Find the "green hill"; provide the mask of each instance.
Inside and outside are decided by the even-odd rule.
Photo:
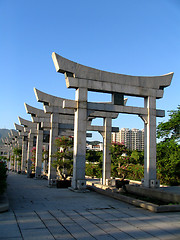
[[[0,144],[4,144],[2,143],[2,139],[8,137],[8,133],[11,131],[8,129],[0,129]]]
[[[90,145],[97,145],[102,142],[99,141],[88,141],[86,142]]]

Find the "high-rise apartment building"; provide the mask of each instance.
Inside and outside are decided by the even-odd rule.
[[[144,150],[144,129],[141,130],[133,128],[134,129],[125,128],[123,128],[119,130],[120,131],[116,133],[112,133],[112,140],[113,142],[117,142],[124,143],[125,146],[130,150],[138,150],[140,151]]]

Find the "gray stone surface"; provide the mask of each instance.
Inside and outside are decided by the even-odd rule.
[[[67,88],[76,88],[76,97],[75,101],[71,100],[67,100],[63,101],[63,107],[68,109],[75,108],[75,120],[74,137],[80,136],[79,129],[83,138],[75,138],[74,151],[73,183],[72,188],[79,188],[76,183],[82,176],[83,167],[78,173],[76,169],[74,169],[77,164],[84,166],[85,160],[84,148],[82,150],[82,154],[77,154],[78,144],[83,147],[81,139],[86,140],[84,139],[86,128],[84,124],[84,120],[85,110],[101,111],[105,112],[122,113],[135,114],[141,117],[144,122],[145,133],[144,136],[145,139],[144,144],[144,178],[141,183],[146,187],[159,187],[159,183],[156,177],[156,116],[160,117],[164,116],[164,111],[156,109],[156,99],[163,97],[164,89],[171,84],[173,73],[166,74],[166,75],[151,77],[137,76],[133,76],[107,72],[92,68],[69,60],[53,52],[52,57],[57,72],[64,74]],[[93,103],[87,102],[87,91],[93,91],[97,92],[110,93],[112,96],[112,103]],[[144,107],[124,106],[123,101],[125,95],[140,97],[144,97]],[[107,158],[107,161],[104,160],[103,169],[103,185],[107,177],[110,177],[110,162]],[[77,92],[86,92],[82,98],[77,98]],[[104,141],[111,130],[109,126],[107,132],[104,133]],[[78,118],[82,117],[82,121]],[[76,124],[80,122],[83,124]],[[107,169],[104,169],[106,165]]]
[[[67,189],[47,188],[47,180],[35,180],[27,178],[23,175],[16,174],[10,172],[8,178],[8,193],[10,205],[10,211],[5,213],[0,213],[0,239],[19,239],[36,239],[34,240],[43,239],[84,239],[97,239],[101,240],[108,239],[154,239],[152,240],[161,239],[177,240],[180,239],[180,212],[172,213],[166,213],[156,214],[127,204],[93,192],[85,193],[78,193],[70,191]]]
[[[6,192],[1,195],[0,196],[0,213],[3,212],[5,212],[9,210],[9,202]]]
[[[44,111],[49,114],[51,114],[50,122],[43,122],[42,126],[50,129],[50,141],[48,177],[49,183],[56,178],[56,173],[52,166],[53,157],[52,156],[55,149],[55,145],[53,150],[54,140],[58,135],[62,135],[69,136],[74,134],[74,151],[73,172],[72,187],[75,189],[85,189],[86,186],[85,181],[85,162],[86,140],[86,131],[99,131],[103,135],[104,141],[104,156],[103,173],[104,184],[106,179],[110,178],[110,169],[111,161],[109,153],[108,147],[111,141],[111,131],[118,131],[118,128],[113,128],[111,123],[113,119],[118,117],[118,113],[112,113],[100,111],[95,111],[93,108],[91,111],[87,111],[87,88],[81,88],[76,90],[76,97],[75,101],[62,98],[50,95],[42,92],[37,89],[34,89],[36,97],[38,101],[44,103]],[[109,127],[107,129],[107,124],[104,124],[104,126],[92,126],[91,123],[92,119],[96,117],[106,118],[105,123],[109,118],[108,123]],[[33,108],[26,104],[25,103],[26,111],[34,115],[40,114],[40,110]],[[65,129],[74,130],[75,133],[71,132],[64,131]],[[68,104],[68,108],[64,110],[66,100]],[[125,103],[128,100],[124,100]]]
[[[23,172],[24,173],[26,168],[27,152],[27,143],[28,139],[27,137],[28,133],[26,132],[25,131],[24,127],[15,123],[16,124],[14,124],[17,131],[19,131],[19,135],[22,139],[22,152],[21,167],[21,172]]]
[[[163,93],[163,89],[171,84],[173,74],[172,72],[161,76],[148,77],[140,76],[135,76],[120,74],[109,72],[104,71],[86,66],[80,64],[69,60],[53,52],[52,54],[52,58],[57,72],[65,73],[67,87],[77,88],[78,87],[86,87],[90,90],[95,91],[93,90],[97,89],[101,91],[120,93],[133,95],[140,96],[150,96],[155,95],[153,96],[161,97]]]

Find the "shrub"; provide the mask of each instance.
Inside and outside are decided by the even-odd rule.
[[[7,173],[6,175],[7,170],[8,170],[5,162],[1,161],[0,162],[0,194],[3,194],[7,186],[6,179],[7,177]]]
[[[86,175],[89,176],[100,178],[102,177],[102,166],[101,168],[99,163],[95,164],[96,163],[87,162],[86,165]]]
[[[33,147],[31,150],[32,153],[31,158],[31,169],[34,173],[35,172],[35,168],[36,154],[36,147]]]
[[[58,149],[59,150],[52,155],[52,156],[56,158],[56,160],[54,160],[52,166],[57,169],[58,174],[60,178],[60,179],[65,180],[72,175],[73,169],[73,139],[72,137],[68,137],[62,136],[64,137],[59,137],[55,139],[55,144]]]
[[[126,178],[132,180],[141,181],[141,180],[144,176],[144,166],[140,164],[132,164],[128,166],[129,173],[128,171]]]
[[[180,185],[180,145],[173,140],[168,140],[170,141],[164,141],[157,144],[157,176],[161,183],[161,184],[174,185]]]

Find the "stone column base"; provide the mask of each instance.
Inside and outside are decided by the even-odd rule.
[[[147,179],[143,179],[142,178],[141,183],[143,187],[154,188],[159,188],[160,186],[160,181],[156,179],[146,180]]]
[[[56,187],[57,181],[56,179],[49,179],[48,182],[48,186],[51,187]]]
[[[86,188],[86,179],[77,180],[76,182],[76,180],[72,178],[71,188],[75,190],[75,189],[80,190],[85,190]]]

